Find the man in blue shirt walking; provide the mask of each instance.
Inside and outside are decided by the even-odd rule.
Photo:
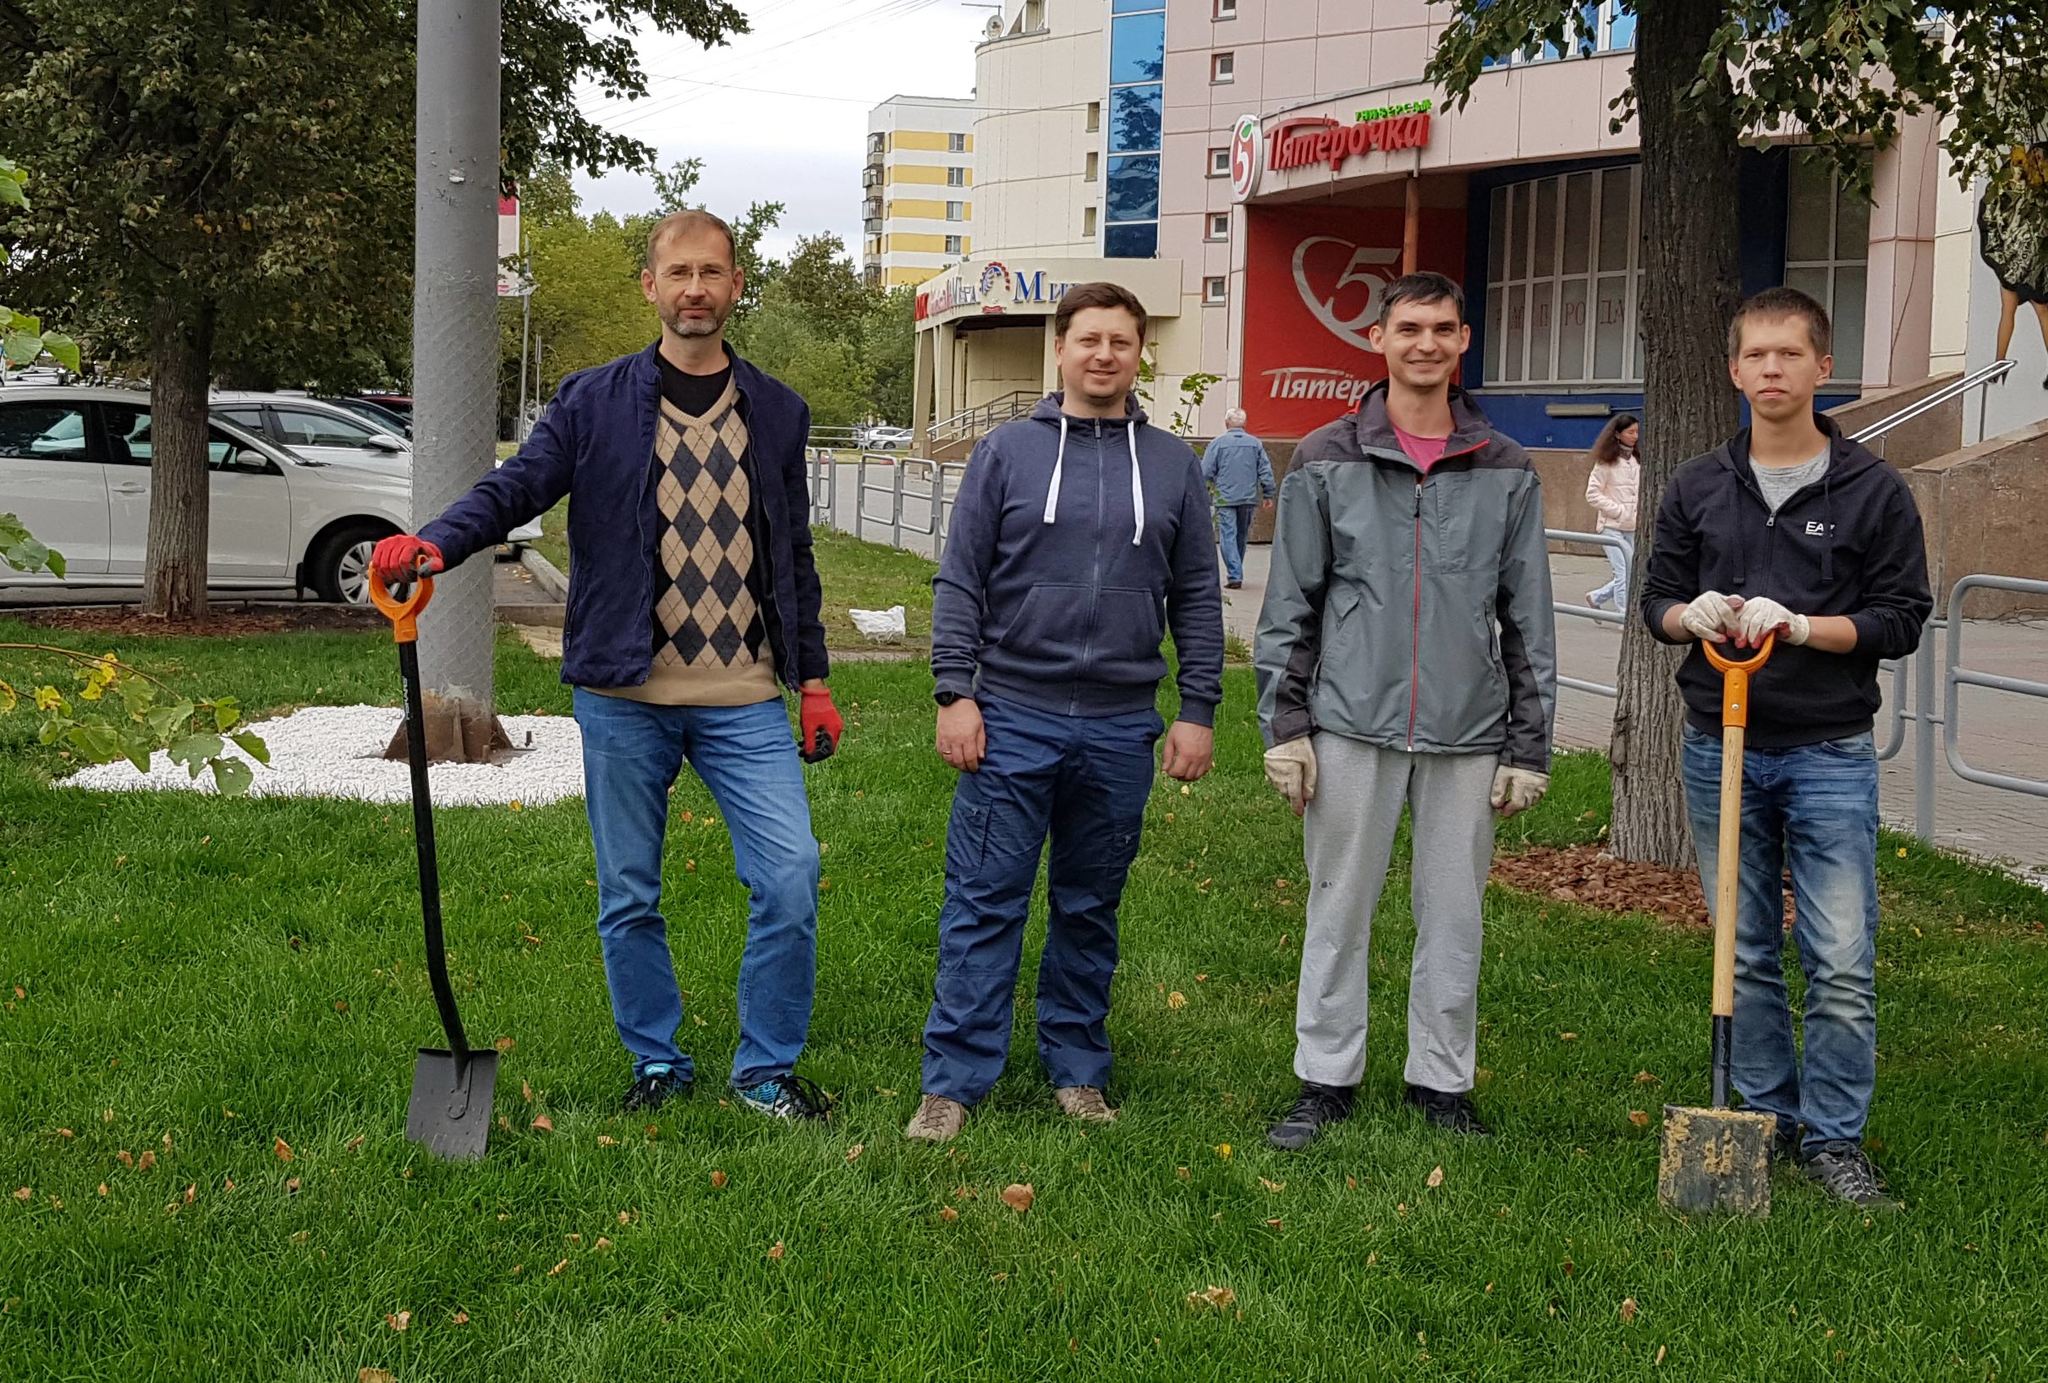
[[[1210,443],[1202,455],[1202,478],[1214,488],[1218,522],[1218,533],[1229,589],[1243,588],[1243,563],[1254,513],[1261,503],[1270,509],[1277,488],[1268,454],[1260,440],[1243,429],[1247,417],[1241,409],[1232,409],[1225,415],[1226,431]]]

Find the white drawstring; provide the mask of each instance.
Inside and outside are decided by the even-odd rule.
[[[1141,545],[1144,532],[1144,498],[1136,439],[1136,424],[1134,420],[1127,427],[1131,466],[1131,493],[1135,518],[1133,546]]]
[[[1135,423],[1127,426],[1127,440],[1131,463],[1131,494],[1134,511],[1134,547],[1142,544],[1144,532],[1144,494],[1138,456]],[[1064,454],[1068,438],[1069,422],[1064,413],[1060,419],[1060,438],[1042,521],[1046,525],[1054,524],[1062,482]]]
[[[1068,421],[1063,413],[1060,418],[1060,438],[1048,495],[1043,514],[1043,524],[1050,525],[1054,523],[1061,485],[1063,460],[1068,434]]]

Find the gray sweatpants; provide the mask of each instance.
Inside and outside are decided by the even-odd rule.
[[[1330,733],[1314,735],[1319,784],[1305,815],[1305,855],[1310,881],[1297,1008],[1295,1072],[1302,1079],[1324,1085],[1356,1086],[1363,1076],[1366,1054],[1370,931],[1404,802],[1412,811],[1413,860],[1411,898],[1416,934],[1409,996],[1407,1082],[1439,1091],[1466,1092],[1474,1085],[1477,987],[1482,948],[1481,902],[1495,837],[1489,795],[1498,760],[1494,754],[1448,755],[1390,751]]]

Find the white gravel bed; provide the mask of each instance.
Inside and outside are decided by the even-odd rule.
[[[271,760],[269,768],[253,762],[249,796],[342,798],[377,803],[402,803],[411,800],[408,764],[381,758],[404,715],[398,707],[310,707],[247,727],[266,743]],[[436,806],[509,804],[537,806],[584,794],[580,734],[572,717],[510,714],[499,718],[517,749],[499,754],[491,764],[432,764],[429,769],[431,795]],[[60,782],[62,786],[99,790],[216,791],[209,771],[194,779],[159,750],[147,775],[125,760],[89,767]],[[226,752],[246,758],[231,742]]]

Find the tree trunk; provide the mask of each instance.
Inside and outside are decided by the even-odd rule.
[[[187,306],[168,296],[158,296],[152,307],[150,443],[151,492],[145,560],[143,613],[178,620],[202,620],[208,615],[207,578],[209,536],[208,395],[215,316],[211,303]]]
[[[1665,483],[1680,463],[1719,444],[1738,427],[1739,414],[1726,366],[1725,332],[1739,297],[1738,132],[1733,128],[1727,77],[1719,72],[1705,97],[1689,95],[1723,10],[1715,0],[1651,0],[1639,7],[1634,75],[1642,153],[1641,225],[1645,270],[1642,317],[1646,363],[1638,533],[1630,590],[1640,593],[1653,536],[1653,520]],[[1682,651],[1657,643],[1638,617],[1624,627],[1611,753],[1613,772],[1612,850],[1620,857],[1688,868],[1693,858],[1679,767],[1683,712],[1673,677]]]

